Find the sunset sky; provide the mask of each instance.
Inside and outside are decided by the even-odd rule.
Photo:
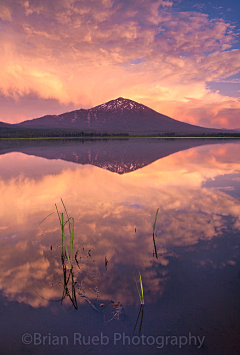
[[[89,108],[121,96],[144,104],[161,113],[185,122],[208,127],[240,128],[240,24],[239,20],[240,8],[240,0],[206,0],[197,2],[188,0],[35,0],[0,0],[0,121],[4,122],[15,123],[49,114],[58,114],[82,108]]]

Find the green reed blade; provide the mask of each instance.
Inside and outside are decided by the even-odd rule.
[[[64,227],[68,222],[69,227],[69,231],[70,249],[70,258],[67,250],[67,246],[66,245],[66,250],[69,263],[70,269],[72,269],[72,265],[73,251],[73,241],[74,223],[74,219],[71,217],[69,217],[67,210],[63,201],[61,197],[61,201],[68,219],[67,220],[64,224]],[[66,239],[65,241],[65,246],[66,244]],[[71,222],[72,219],[72,224]]]
[[[69,217],[65,206],[61,197],[61,201],[63,206],[68,219],[69,219]]]
[[[141,305],[144,305],[144,300],[143,287],[141,275],[139,270],[139,280],[141,289],[141,293],[138,287],[137,281],[135,277],[134,275],[134,277],[137,288],[138,293]]]
[[[55,205],[59,219],[60,224],[61,226],[61,221],[60,214],[58,210],[56,203]]]
[[[74,218],[70,217],[69,217],[67,221],[64,223],[64,227],[68,222],[69,226],[69,234],[70,248],[70,256],[71,262],[69,262],[70,268],[71,270],[72,266],[73,252],[73,242],[74,226]],[[67,250],[67,246],[66,248],[66,252],[68,253]],[[67,254],[68,255],[69,257],[69,254]]]
[[[68,213],[63,201],[61,197],[61,201],[63,206],[68,219],[66,223],[72,218],[68,216]],[[69,234],[71,234],[71,230],[70,223],[69,224]]]
[[[158,214],[159,210],[159,207],[156,212],[156,214],[153,228],[153,235],[154,235],[156,224]]]
[[[66,234],[63,235],[65,244],[65,249],[67,257],[69,264],[70,270],[71,268],[71,264],[69,255],[68,251],[67,246],[65,235]]]
[[[143,287],[141,275],[139,270],[139,278],[141,289],[141,294],[142,292],[141,299],[142,300],[141,304],[144,305],[144,300]]]

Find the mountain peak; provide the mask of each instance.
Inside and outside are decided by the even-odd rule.
[[[119,98],[107,102],[90,109],[84,110],[77,110],[59,115],[49,115],[31,120],[25,121],[14,125],[6,126],[6,124],[0,123],[0,136],[2,131],[4,136],[8,137],[13,132],[12,128],[20,133],[14,133],[14,135],[21,134],[25,136],[25,132],[22,132],[25,128],[29,130],[36,130],[37,134],[49,135],[50,130],[55,134],[74,134],[84,136],[85,133],[105,135],[113,134],[138,136],[141,135],[145,136],[150,135],[166,135],[170,136],[192,134],[214,134],[233,133],[229,131],[216,130],[192,125],[175,120],[167,116],[161,114],[146,106],[129,99],[118,97]],[[239,131],[233,131],[235,134]]]
[[[113,112],[111,113],[127,111],[136,112],[150,110],[149,108],[132,100],[123,98],[124,97],[119,97],[119,98],[107,102],[103,104],[97,106],[89,110],[94,112],[98,111],[105,112]]]

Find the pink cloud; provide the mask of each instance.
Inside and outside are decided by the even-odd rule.
[[[212,102],[209,99],[209,102],[204,102],[204,100],[190,99],[186,102],[181,102],[163,101],[158,105],[162,107],[160,110],[166,114],[173,117],[178,120],[189,123],[205,127],[218,128],[225,128],[234,129],[240,127],[239,121],[240,111],[240,101],[228,98],[230,100],[222,102],[218,101]]]
[[[0,10],[1,24],[3,29],[0,47],[2,54],[1,59],[0,88],[2,95],[16,99],[29,97],[33,94],[44,100],[56,100],[62,105],[72,105],[76,108],[93,106],[119,96],[123,96],[152,104],[152,108],[160,110],[164,105],[164,101],[172,103],[174,115],[178,110],[178,106],[185,106],[184,113],[180,118],[186,121],[201,120],[200,116],[192,113],[188,116],[189,109],[183,102],[188,102],[185,97],[192,99],[191,112],[199,110],[199,99],[222,108],[221,102],[226,100],[219,94],[214,96],[204,82],[212,80],[222,80],[240,71],[240,50],[230,49],[236,40],[235,27],[221,19],[210,19],[207,14],[195,12],[177,12],[172,9],[172,2],[160,0],[156,1],[138,0],[127,2],[114,0],[52,1],[43,0],[25,1],[21,0],[9,2],[3,0]],[[39,110],[29,109],[29,115],[35,118]],[[218,118],[224,126],[227,121],[222,116]],[[2,121],[8,116],[2,111]],[[217,123],[209,110],[213,123]],[[12,120],[20,119],[21,115]],[[16,100],[16,107],[20,107]]]

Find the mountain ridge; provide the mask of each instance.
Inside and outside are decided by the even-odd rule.
[[[207,134],[236,133],[236,130],[228,130],[208,128],[192,125],[188,123],[182,122],[157,112],[147,106],[138,103],[132,100],[120,97],[89,109],[80,109],[58,115],[47,115],[22,122],[17,124],[12,124],[0,122],[0,131],[17,130],[67,130],[77,134],[82,133],[109,134],[123,134],[135,136],[140,135],[144,136],[151,135],[160,135],[175,134],[179,135],[190,134]]]

